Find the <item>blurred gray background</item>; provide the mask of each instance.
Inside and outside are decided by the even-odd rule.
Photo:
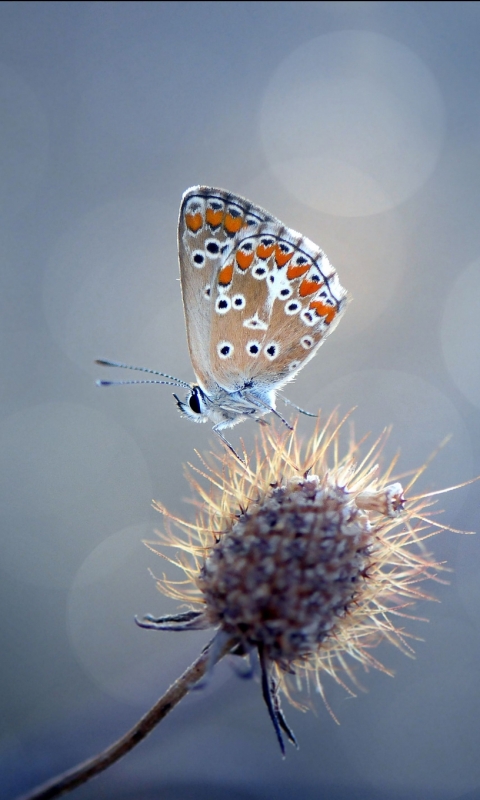
[[[441,488],[480,475],[480,4],[473,2],[1,3],[0,10],[0,278],[2,379],[0,392],[1,514],[1,688],[0,795],[6,799],[107,746],[139,717],[198,653],[209,634],[159,634],[134,627],[134,614],[172,612],[176,604],[158,594],[148,569],[160,575],[166,566],[141,543],[162,520],[149,506],[154,497],[176,512],[192,515],[182,464],[195,458],[193,448],[219,447],[208,425],[194,426],[178,417],[169,387],[95,388],[95,378],[108,376],[92,364],[98,356],[153,367],[192,381],[178,281],[176,226],[181,193],[198,182],[221,187],[249,198],[323,246],[353,298],[341,325],[286,393],[294,401],[313,410],[358,407],[354,418],[359,435],[394,424],[386,456],[401,450],[400,471],[419,466],[448,434],[452,436],[422,480],[422,488]],[[431,621],[409,626],[419,637],[415,660],[383,647],[379,655],[397,675],[358,674],[367,691],[353,699],[327,681],[327,696],[342,725],[336,725],[317,696],[316,715],[285,709],[302,747],[282,763],[257,682],[240,681],[226,664],[219,665],[208,688],[189,697],[144,744],[99,779],[75,793],[78,798],[186,798],[376,800],[480,798],[480,538],[446,532],[430,541],[436,557],[451,566],[450,585],[431,587],[442,603],[421,604],[417,612]],[[456,529],[479,530],[479,484],[440,497],[445,521]],[[231,442],[252,444],[253,427],[244,424],[231,432]]]

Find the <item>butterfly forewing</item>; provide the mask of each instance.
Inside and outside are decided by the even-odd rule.
[[[277,222],[262,209],[237,196],[218,189],[200,186],[189,189],[183,196],[180,210],[178,230],[178,244],[182,293],[189,349],[193,367],[198,380],[207,392],[214,392],[217,378],[211,362],[212,323],[218,315],[215,309],[218,297],[219,280],[224,280],[230,264],[230,253],[240,232],[254,231],[265,221]]]
[[[277,388],[292,378],[313,355],[326,337],[336,325],[346,305],[346,292],[339,283],[337,274],[322,251],[310,241],[275,220],[268,220],[251,231],[239,232],[212,288],[213,316],[210,331],[210,370],[218,384],[229,391],[241,389],[248,384],[262,388]]]

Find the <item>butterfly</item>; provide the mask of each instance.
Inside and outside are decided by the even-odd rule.
[[[117,383],[162,383],[185,388],[189,391],[184,402],[174,395],[181,413],[196,422],[211,421],[214,430],[231,450],[237,455],[221,431],[249,418],[264,424],[263,416],[273,411],[289,427],[276,409],[276,392],[294,378],[336,326],[346,307],[347,295],[327,257],[318,246],[244,198],[217,188],[196,186],[187,190],[182,197],[178,226],[178,248],[182,294],[189,351],[196,378],[194,385],[160,372],[104,360],[96,361],[102,365],[135,369],[169,379],[162,381],[98,381],[102,386]]]

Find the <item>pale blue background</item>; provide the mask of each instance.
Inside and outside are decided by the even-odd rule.
[[[419,466],[448,434],[453,434],[421,483],[437,489],[480,475],[480,5],[476,2],[4,3],[0,4],[0,402],[1,582],[0,797],[9,798],[104,747],[130,727],[195,656],[207,638],[202,634],[156,634],[135,628],[133,615],[173,610],[176,604],[159,596],[147,569],[160,575],[166,566],[140,543],[162,522],[149,505],[155,497],[177,512],[193,514],[181,465],[214,440],[209,428],[180,420],[168,386],[97,390],[95,357],[119,359],[193,378],[185,338],[176,259],[176,221],[182,191],[200,182],[248,196],[324,247],[354,299],[337,331],[287,393],[296,402],[313,409],[359,406],[355,416],[359,436],[393,423],[388,455],[401,449],[401,470]],[[430,543],[439,560],[448,560],[450,585],[430,587],[442,603],[421,604],[417,612],[432,621],[410,625],[419,637],[414,661],[387,647],[379,654],[397,675],[359,674],[367,691],[354,699],[327,683],[328,698],[342,725],[336,726],[317,696],[317,715],[285,709],[302,748],[281,761],[257,683],[240,681],[225,663],[219,666],[208,689],[190,696],[147,741],[94,783],[76,792],[76,798],[254,799],[403,800],[480,798],[480,538],[444,533]],[[446,520],[455,528],[479,530],[479,484],[441,498]],[[252,431],[246,424],[231,433],[232,442],[251,441]],[[363,173],[377,181],[371,198],[363,187]],[[351,55],[353,67],[344,85],[338,76]]]

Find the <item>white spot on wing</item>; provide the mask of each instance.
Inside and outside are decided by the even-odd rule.
[[[303,348],[307,350],[311,348],[314,344],[314,339],[312,336],[306,335],[301,338],[300,342]]]
[[[255,279],[259,280],[263,280],[267,277],[268,271],[267,267],[262,264],[260,264],[253,269],[251,274]]]
[[[231,299],[227,296],[222,294],[216,299],[215,309],[218,314],[226,314],[230,310],[231,306]]]
[[[246,350],[248,354],[252,357],[256,358],[260,354],[261,348],[259,341],[255,340],[250,340],[246,346]]]
[[[248,319],[243,322],[243,326],[247,328],[259,330],[268,330],[268,324],[260,319],[257,311],[252,317]]]
[[[206,256],[211,259],[218,259],[221,255],[221,242],[214,238],[210,238],[205,241],[204,246],[204,251]]]
[[[232,298],[232,308],[236,310],[242,310],[246,305],[246,301],[244,295],[240,294],[235,294]]]
[[[302,308],[301,303],[297,300],[294,300],[285,302],[284,310],[287,315],[294,315],[300,312]]]
[[[192,256],[192,262],[194,266],[198,269],[202,269],[205,265],[205,255],[203,251],[198,249],[193,251]]]
[[[301,312],[300,317],[305,324],[310,327],[316,324],[318,317],[312,309],[305,309]]]
[[[280,352],[280,345],[276,342],[268,342],[265,346],[263,351],[267,359],[271,361],[275,360],[278,356]]]
[[[234,351],[234,347],[232,343],[227,341],[221,341],[217,346],[217,350],[218,356],[222,359],[227,359],[232,356]]]

